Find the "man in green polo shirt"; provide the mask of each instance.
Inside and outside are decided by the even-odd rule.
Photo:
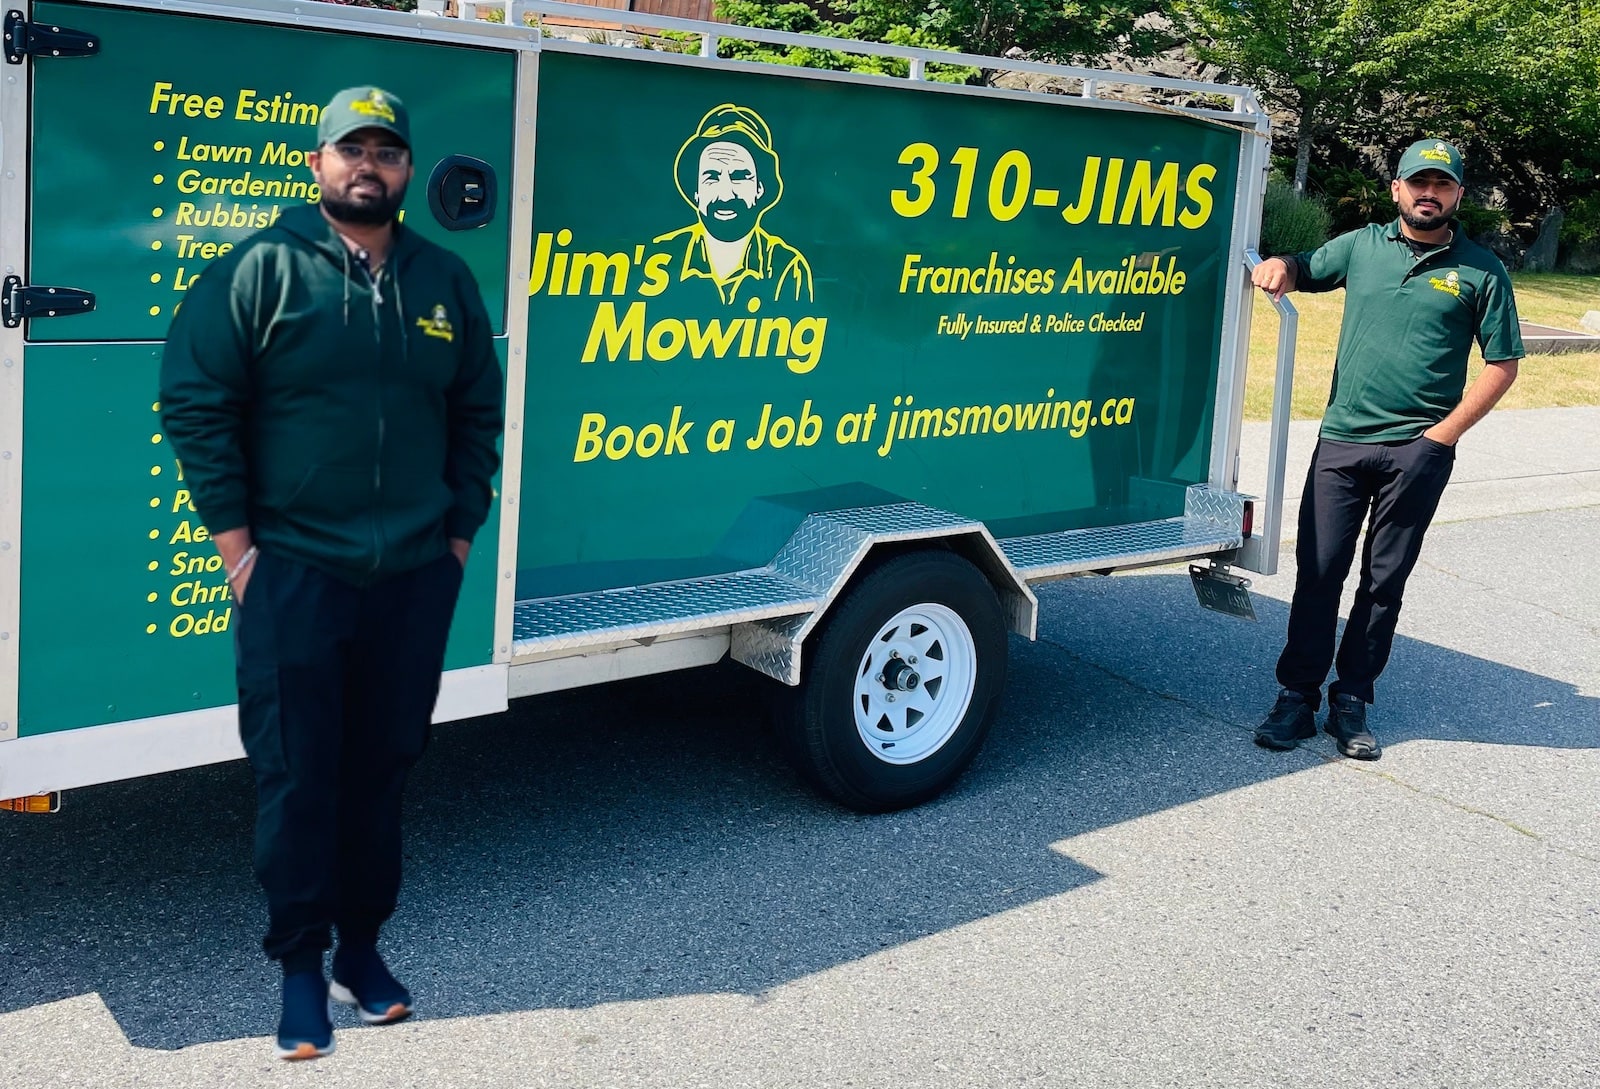
[[[1463,200],[1463,159],[1457,147],[1431,138],[1414,144],[1402,155],[1391,191],[1401,214],[1396,222],[1351,231],[1310,252],[1263,261],[1252,280],[1276,299],[1288,292],[1346,289],[1346,302],[1330,395],[1302,497],[1296,553],[1297,575],[1285,646],[1277,665],[1279,699],[1254,734],[1257,745],[1283,751],[1316,734],[1315,715],[1330,666],[1336,669],[1324,728],[1347,758],[1377,759],[1381,748],[1366,724],[1366,708],[1374,699],[1374,683],[1389,658],[1403,591],[1454,463],[1456,441],[1497,403],[1515,379],[1523,349],[1510,279],[1498,258],[1464,236],[1451,220]],[[1367,536],[1354,603],[1335,657],[1339,600],[1364,522]],[[1476,338],[1488,365],[1467,388],[1468,354]]]

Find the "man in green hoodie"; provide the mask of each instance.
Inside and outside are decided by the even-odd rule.
[[[375,87],[341,91],[320,114],[317,149],[307,159],[321,190],[320,206],[296,208],[210,266],[188,294],[167,338],[161,376],[162,420],[196,504],[221,554],[238,608],[235,635],[241,737],[257,783],[256,868],[270,907],[264,951],[283,965],[283,1008],[276,1048],[284,1059],[313,1058],[333,1051],[329,997],[354,1006],[367,1023],[386,1023],[410,1014],[413,1000],[377,953],[378,932],[397,904],[401,864],[400,800],[407,773],[424,749],[442,672],[445,644],[472,539],[489,513],[502,421],[502,378],[479,288],[462,260],[403,226],[396,217],[413,173],[407,112],[399,99]],[[330,989],[322,957],[336,935]]]

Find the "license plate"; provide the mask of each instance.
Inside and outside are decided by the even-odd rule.
[[[1198,602],[1203,608],[1252,621],[1257,619],[1248,591],[1249,581],[1242,577],[1219,572],[1214,569],[1192,565],[1189,570]]]

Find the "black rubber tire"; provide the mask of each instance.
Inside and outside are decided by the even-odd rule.
[[[844,595],[804,645],[802,683],[781,702],[777,723],[789,756],[803,777],[819,790],[851,809],[872,813],[902,809],[925,802],[945,790],[976,756],[988,731],[1004,686],[1008,651],[1006,626],[999,600],[985,576],[967,560],[951,552],[931,550],[896,556],[870,572]],[[856,674],[871,641],[883,625],[902,610],[924,603],[942,604],[960,616],[972,635],[976,658],[974,692],[963,719],[945,743],[916,764],[896,765],[879,759],[859,734],[852,705]]]

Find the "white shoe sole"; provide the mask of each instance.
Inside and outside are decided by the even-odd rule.
[[[330,984],[329,994],[330,1000],[354,1007],[361,1020],[367,1024],[386,1024],[401,1020],[410,1015],[413,1010],[412,1006],[400,1003],[393,1004],[386,1012],[379,1014],[372,1013],[360,1004],[353,992],[343,985],[335,981]]]

